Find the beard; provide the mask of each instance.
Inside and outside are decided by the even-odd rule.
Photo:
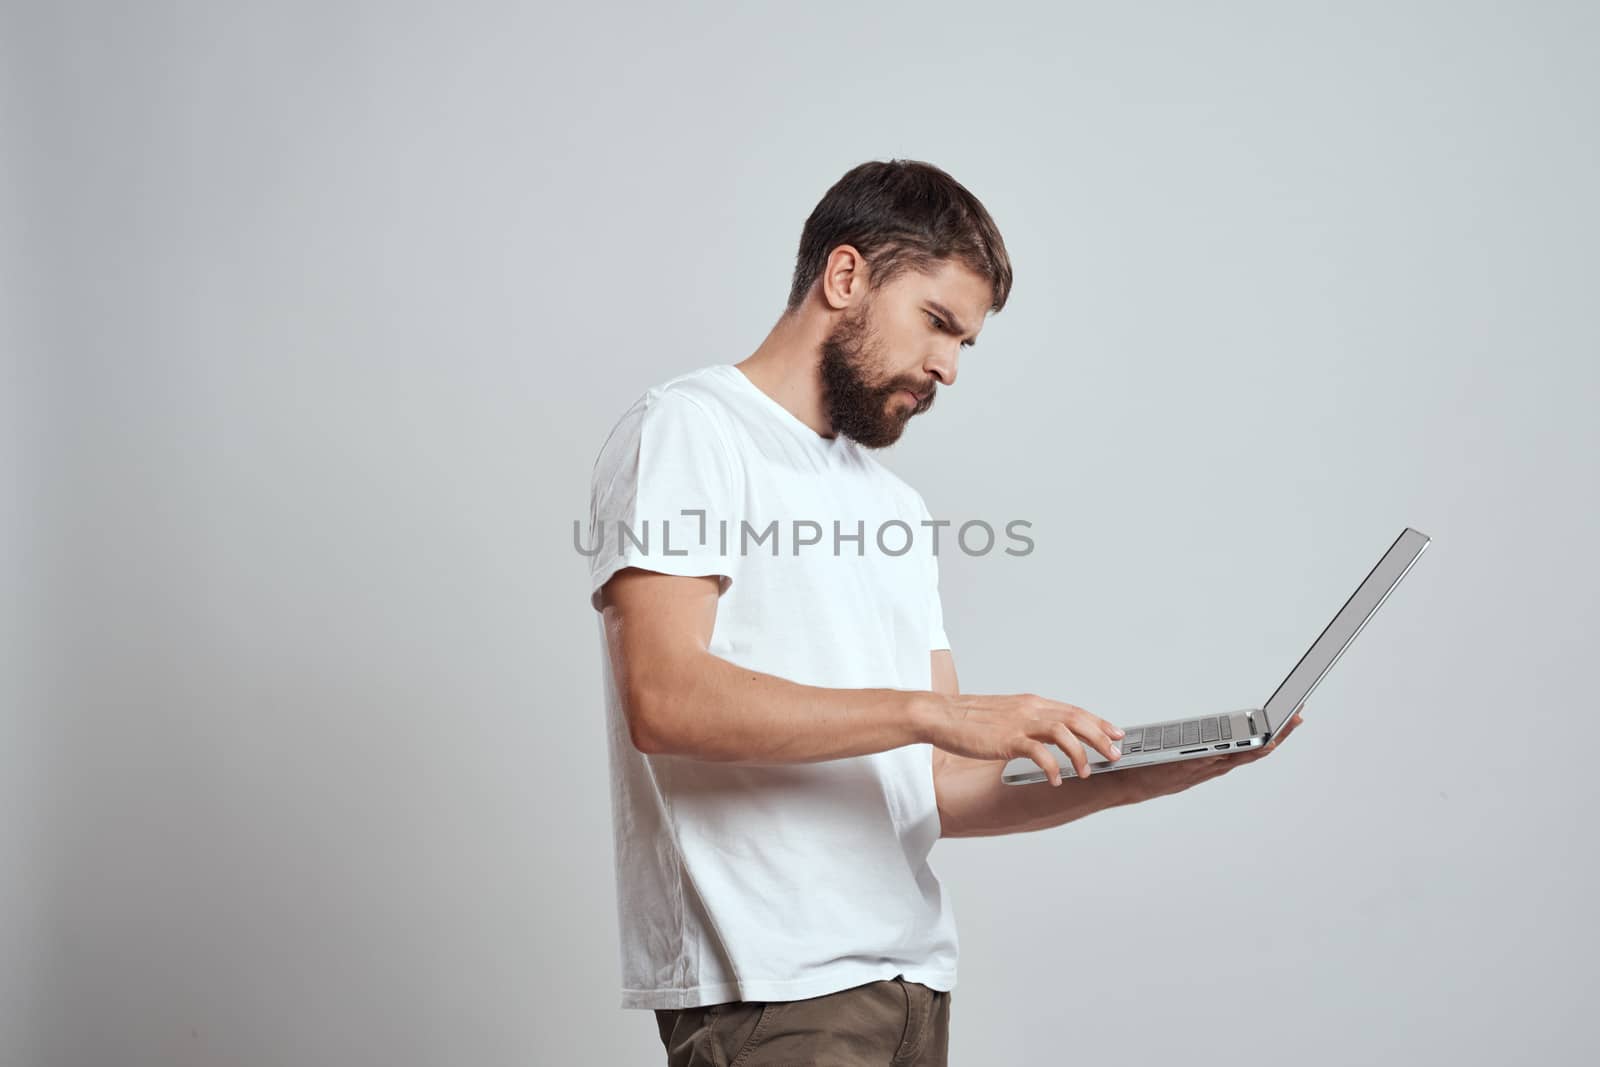
[[[824,406],[833,430],[872,450],[896,443],[910,418],[931,408],[936,394],[928,380],[911,376],[879,381],[874,371],[881,365],[869,318],[870,304],[864,304],[854,316],[848,313],[839,320],[822,343],[820,364]],[[895,397],[901,389],[928,395],[909,408]]]

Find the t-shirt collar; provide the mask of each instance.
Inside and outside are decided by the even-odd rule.
[[[758,404],[764,407],[775,418],[789,427],[792,432],[810,447],[830,456],[840,454],[850,446],[850,439],[842,434],[836,434],[831,438],[821,435],[759,387],[737,366],[725,363],[721,368],[742,384],[742,388],[754,396]]]

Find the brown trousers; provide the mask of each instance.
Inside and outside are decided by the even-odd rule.
[[[811,998],[787,1001],[735,1001],[685,1009],[659,1009],[655,1012],[669,1067],[792,1067],[808,1063],[854,1067],[946,1067],[951,991],[938,991],[898,976]]]

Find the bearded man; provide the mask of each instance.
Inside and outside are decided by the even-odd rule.
[[[598,455],[591,486],[591,606],[600,613],[621,937],[621,1007],[653,1009],[670,1067],[704,1064],[945,1064],[958,943],[952,906],[927,858],[938,838],[1038,831],[1106,809],[1176,792],[1259,757],[1200,759],[1090,776],[1088,748],[1115,762],[1122,729],[1080,707],[1038,696],[962,694],[942,620],[934,521],[920,494],[874,458],[956,381],[961,350],[973,346],[987,315],[1005,307],[1013,270],[995,223],[978,200],[940,168],[902,160],[858,165],[831,187],[805,223],[787,307],[765,340],[743,361],[695,369],[651,388],[622,415]],[[1055,787],[1002,785],[1002,766],[1015,756],[1035,760]],[[1071,761],[1077,776],[1062,777],[1059,754]]]

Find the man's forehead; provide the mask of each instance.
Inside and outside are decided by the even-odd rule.
[[[992,287],[986,279],[961,264],[947,263],[932,275],[919,275],[916,287],[924,298],[939,302],[959,318],[964,327],[971,329],[981,326],[992,300]]]

